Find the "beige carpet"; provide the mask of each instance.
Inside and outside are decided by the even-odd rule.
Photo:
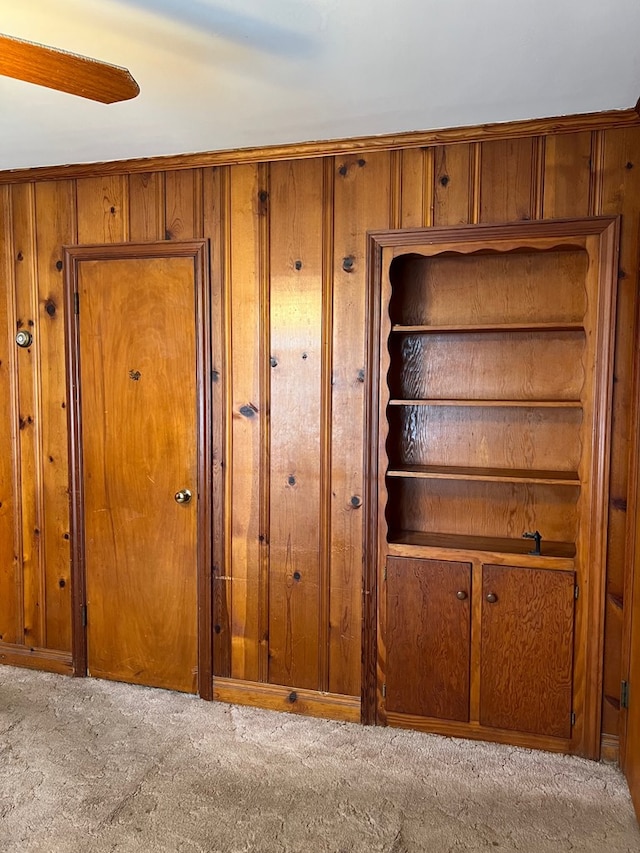
[[[624,780],[615,767],[562,756],[389,729],[364,727],[200,701],[194,697],[89,679],[74,679],[0,666],[0,852],[5,853],[113,853],[120,851],[199,853],[203,851],[281,853],[304,851],[311,853],[453,853],[457,851],[525,851],[529,853],[627,853],[640,851],[640,837]]]

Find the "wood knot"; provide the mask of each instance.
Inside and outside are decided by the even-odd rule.
[[[297,694],[295,691],[291,691],[287,698],[288,700],[291,704],[292,704],[296,702],[298,698]]]
[[[441,177],[439,182],[441,186],[446,188],[450,181],[450,180],[449,176],[445,174]]]
[[[355,258],[351,255],[343,258],[342,267],[344,271],[350,273],[354,270],[354,266]]]

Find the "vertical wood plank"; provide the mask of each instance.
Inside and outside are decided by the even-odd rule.
[[[41,539],[44,562],[46,647],[71,652],[70,526],[68,492],[69,483],[67,393],[65,364],[61,356],[65,348],[63,275],[62,266],[62,245],[75,243],[75,184],[69,181],[39,183],[35,185],[35,203],[37,246],[39,348],[42,367],[42,408],[41,412],[43,517],[41,521]]]
[[[363,517],[362,513],[363,473],[364,388],[366,276],[366,231],[390,226],[389,152],[336,158],[334,231],[335,237],[333,333],[334,355],[332,417],[332,531],[329,683],[331,692],[357,696],[361,690],[362,561]]]
[[[271,463],[270,515],[269,636],[269,679],[272,683],[317,689],[319,685],[320,593],[320,506],[321,458],[318,452],[321,442],[322,316],[322,215],[323,173],[321,159],[275,163],[271,167],[270,213],[271,327],[270,459]]]
[[[261,343],[259,260],[260,247],[258,214],[268,199],[260,195],[258,165],[233,166],[230,171],[230,330],[226,349],[229,360],[232,401],[232,421],[231,444],[227,453],[231,466],[231,541],[230,554],[232,642],[231,674],[233,678],[257,681],[259,676],[259,645],[263,639],[259,635],[259,612],[258,591],[260,579],[261,551],[260,507],[261,471],[260,421],[264,416],[260,394],[260,365]]]
[[[434,150],[435,159],[434,190],[434,225],[440,226],[460,224],[466,224],[472,221],[472,211],[473,189],[472,185],[474,160],[472,145],[462,143],[450,145],[437,146]]]
[[[14,230],[14,260],[16,327],[32,332],[34,339],[30,348],[20,350],[17,356],[20,445],[20,474],[22,534],[22,554],[24,629],[23,643],[42,647],[46,641],[44,605],[45,568],[41,544],[41,534],[43,507],[41,452],[40,367],[38,312],[35,227],[35,197],[34,184],[22,184],[12,187],[12,215]]]
[[[638,267],[640,255],[640,134],[636,128],[625,130],[608,130],[603,135],[601,189],[601,209],[594,212],[605,214],[621,214],[620,262],[614,371],[613,408],[607,565],[607,596],[605,630],[603,733],[618,734],[619,716],[619,693],[621,676],[622,608],[629,605],[624,600],[625,576],[627,570],[626,543],[628,477],[628,462],[631,445],[630,436],[632,417],[632,377],[634,352],[639,343],[635,340],[632,318],[636,316],[638,293]]]
[[[537,139],[531,137],[526,138],[499,140],[482,143],[480,210],[480,221],[485,222],[503,222],[532,219],[535,215],[535,198],[537,165],[536,150]]]
[[[590,184],[591,178],[591,132],[573,133],[546,137],[544,164],[544,181],[543,214],[544,218],[569,218],[589,215]]]
[[[228,327],[229,285],[228,266],[230,236],[230,200],[229,167],[220,167],[203,170],[203,236],[210,241],[212,360],[212,404],[213,416],[212,455],[213,573],[213,676],[227,677],[231,676],[231,655],[230,586],[227,570],[226,546],[229,539],[228,530],[230,518],[228,509],[226,483],[229,478],[229,467],[226,463],[227,451],[227,407],[226,346]]]
[[[111,176],[106,175],[101,177],[81,179],[77,181],[77,222],[79,243],[111,243],[124,242],[128,236],[128,206],[126,177],[117,175]]]
[[[165,176],[165,239],[188,239],[202,236],[202,169],[190,169],[167,172]]]
[[[17,489],[18,478],[17,401],[16,353],[13,339],[16,332],[14,306],[13,247],[10,187],[0,188],[0,202],[3,213],[0,223],[0,333],[0,397],[4,402],[0,412],[0,641],[7,643],[23,642],[22,605],[21,530],[19,496]]]
[[[150,173],[132,173],[128,177],[129,221],[129,240],[136,242],[160,240],[165,238],[165,226],[164,173],[158,172]]]
[[[427,153],[424,149],[419,148],[415,149],[407,149],[401,152],[401,199],[399,227],[405,228],[410,227],[421,227],[427,224],[425,220],[425,202],[428,192],[425,182],[425,157]]]

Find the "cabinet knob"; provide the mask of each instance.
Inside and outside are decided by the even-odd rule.
[[[467,599],[468,595],[466,591],[462,590],[461,590],[456,593],[456,595],[457,599],[463,601]]]
[[[486,595],[486,601],[490,603],[494,603],[497,602],[498,598],[496,594],[492,592],[491,592]]]

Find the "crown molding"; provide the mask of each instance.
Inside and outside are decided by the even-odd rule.
[[[317,141],[197,153],[71,165],[38,167],[0,171],[0,185],[28,181],[58,180],[100,176],[210,167],[341,155],[424,147],[457,143],[468,143],[616,128],[640,127],[640,99],[634,108],[573,115],[425,131],[418,131],[323,141]]]

